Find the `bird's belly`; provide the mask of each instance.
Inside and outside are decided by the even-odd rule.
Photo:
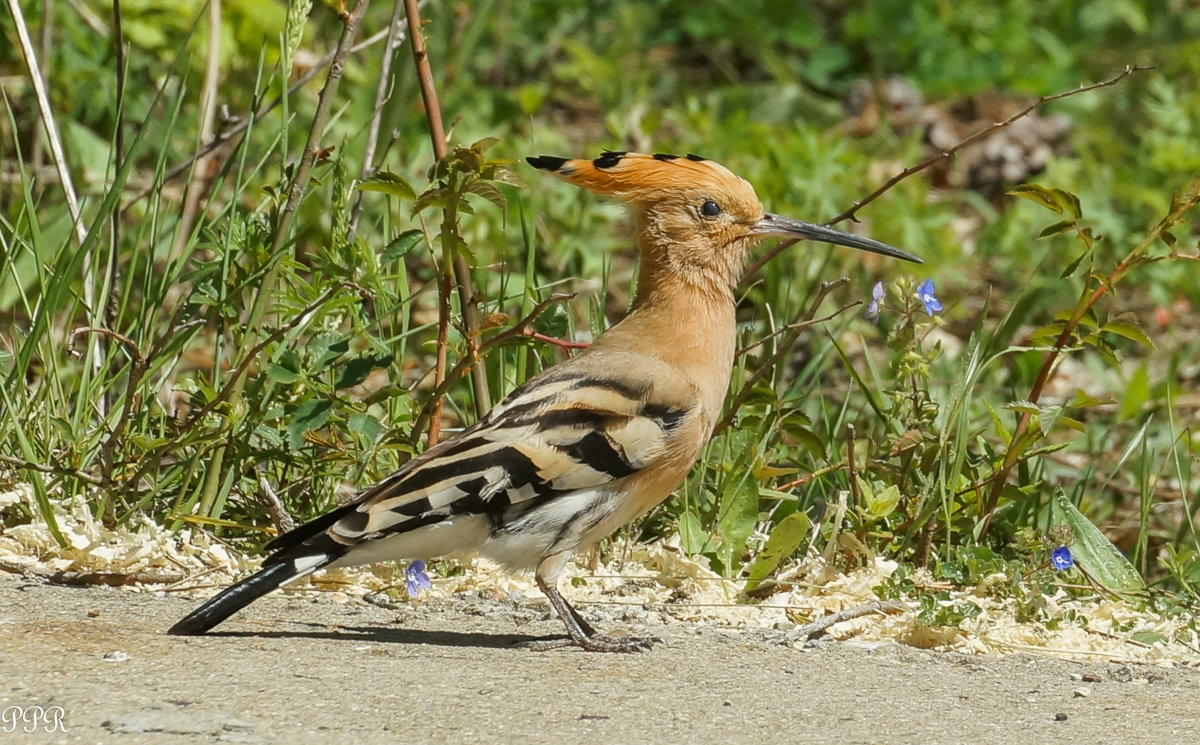
[[[427,559],[454,554],[470,554],[479,550],[487,540],[490,532],[490,522],[485,515],[459,515],[440,522],[428,525],[409,531],[363,540],[353,546],[337,560],[331,563],[330,567],[353,566],[383,561]]]

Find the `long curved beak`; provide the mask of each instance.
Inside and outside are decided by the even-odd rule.
[[[768,213],[756,223],[752,230],[754,235],[800,238],[849,247],[917,263],[923,263],[922,259],[907,252],[874,240],[833,229],[828,227]]]

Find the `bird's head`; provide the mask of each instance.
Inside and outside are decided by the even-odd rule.
[[[684,156],[607,152],[592,160],[544,156],[527,158],[529,164],[596,193],[610,195],[630,204],[634,211],[644,265],[638,287],[667,278],[729,290],[737,281],[750,248],[760,237],[777,236],[822,241],[917,262],[917,257],[882,243],[826,227],[766,213],[751,184],[717,163],[694,155]]]

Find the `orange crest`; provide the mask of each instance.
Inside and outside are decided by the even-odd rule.
[[[740,191],[750,188],[748,183],[721,165],[692,154],[683,157],[660,153],[648,154],[607,151],[595,159],[568,159],[551,156],[528,157],[527,161],[534,167],[550,172],[566,181],[598,193],[612,196],[633,203],[651,202],[664,199],[683,190],[700,189],[719,193],[733,189]]]

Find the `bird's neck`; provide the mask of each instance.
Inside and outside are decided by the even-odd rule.
[[[727,392],[735,348],[735,318],[732,292],[726,284],[687,281],[678,275],[657,274],[644,270],[640,273],[636,299],[628,316],[602,336],[597,343],[614,348],[640,348],[669,364],[697,388],[708,419],[716,420]]]

